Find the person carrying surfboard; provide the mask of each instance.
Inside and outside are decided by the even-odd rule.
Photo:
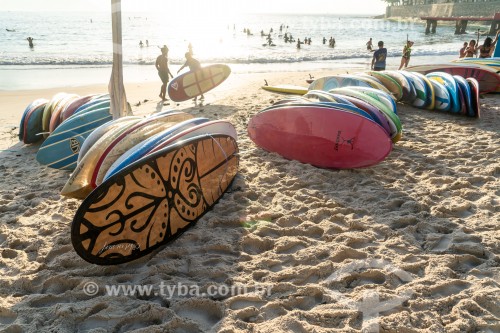
[[[496,35],[495,40],[491,40],[493,39],[489,37],[487,37],[482,45],[478,47],[479,53],[479,58],[488,58],[492,56],[494,50],[498,40],[499,36],[500,30],[499,30]]]
[[[169,69],[168,64],[168,54],[169,48],[165,45],[160,49],[162,54],[157,57],[156,61],[155,66],[158,72],[158,74],[162,82],[161,91],[159,96],[164,102],[166,99],[166,88],[168,84],[169,80],[169,74],[173,79],[173,76]]]
[[[411,52],[412,51],[411,48],[415,42],[407,40],[407,42],[403,49],[403,52],[400,66],[398,70],[400,70],[404,67],[406,68],[408,65],[410,60]]]
[[[193,57],[191,53],[186,51],[185,56],[186,60],[185,62],[178,71],[177,74],[183,69],[186,67],[189,67],[190,71],[193,72],[201,69],[201,65],[199,61]],[[199,99],[203,100],[204,99],[204,95],[202,93]],[[198,100],[195,96],[194,101]]]

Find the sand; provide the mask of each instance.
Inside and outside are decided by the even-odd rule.
[[[236,127],[239,135],[240,171],[229,190],[212,210],[175,242],[139,260],[119,266],[96,266],[83,261],[72,248],[69,225],[81,201],[63,198],[59,193],[70,174],[41,166],[34,160],[38,145],[24,146],[17,142],[17,126],[23,110],[32,100],[42,97],[48,98],[61,91],[83,94],[106,91],[106,85],[29,91],[1,92],[0,183],[0,327],[2,332],[388,332],[500,332],[500,271],[499,267],[500,221],[500,99],[491,94],[481,100],[483,117],[479,120],[397,105],[405,134],[385,161],[374,167],[355,170],[325,170],[285,159],[257,148],[246,134],[246,124],[254,114],[284,96],[259,90],[265,78],[271,84],[303,84],[308,75],[303,73],[246,74],[233,75],[223,85],[206,95],[205,106],[195,106],[192,102],[159,104],[158,84],[126,84],[127,95],[135,113],[141,115],[170,107],[213,119],[228,118]],[[150,286],[189,286],[199,294],[184,295],[180,287],[174,293],[127,296],[107,294],[106,285]],[[224,287],[249,286],[248,292],[225,295]],[[219,286],[220,292],[206,297],[210,286]],[[98,287],[97,295],[92,295],[92,282]],[[312,73],[316,78],[325,73]]]

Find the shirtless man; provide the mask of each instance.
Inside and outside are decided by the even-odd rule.
[[[157,57],[155,65],[156,69],[158,70],[158,74],[162,81],[161,91],[159,96],[164,102],[166,99],[166,88],[169,81],[169,74],[173,79],[173,76],[169,69],[168,64],[168,48],[165,44],[161,49],[162,54]]]

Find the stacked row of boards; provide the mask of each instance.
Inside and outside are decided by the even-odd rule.
[[[443,72],[432,72],[425,75],[418,72],[402,71],[370,71],[361,73],[335,75],[320,78],[311,82],[308,88],[302,88],[301,94],[313,90],[331,91],[335,89],[357,87],[354,89],[369,88],[384,92],[395,102],[400,102],[424,109],[443,111],[447,111],[472,117],[480,117],[480,105],[479,101],[480,83],[473,77],[465,79],[458,75],[453,75]],[[289,93],[298,93],[298,88],[291,89],[285,86],[278,87],[281,91]]]
[[[206,118],[195,118],[187,113],[168,110],[145,117],[129,116],[101,123],[89,116],[91,111],[73,115],[52,131],[40,148],[38,155],[50,155],[53,160],[66,162],[49,164],[52,168],[67,169],[67,160],[75,159],[73,171],[61,193],[68,197],[84,199],[73,220],[71,230],[72,243],[76,251],[83,259],[96,264],[107,265],[124,263],[144,256],[161,246],[175,239],[213,207],[230,185],[237,173],[239,164],[236,130],[230,122],[220,120],[212,121]],[[77,137],[82,140],[77,149],[70,149]],[[35,101],[27,109],[40,108],[41,102]]]
[[[335,87],[328,91],[311,89],[301,97],[286,98],[263,110],[253,117],[248,124],[248,132],[251,139],[260,147],[268,151],[277,153],[288,159],[295,160],[319,167],[340,169],[369,167],[383,161],[390,153],[394,144],[402,138],[402,126],[397,113],[396,105],[390,93],[364,86]]]
[[[97,95],[79,96],[72,94],[58,93],[51,100],[43,99],[38,99],[31,103],[24,111],[20,124],[19,139],[26,144],[30,144],[43,141],[37,154],[37,161],[41,164],[57,169],[71,170],[75,169],[77,155],[86,137],[96,128],[113,119],[109,112],[110,104],[109,95]]]

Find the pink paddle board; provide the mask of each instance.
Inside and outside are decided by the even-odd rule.
[[[384,129],[376,123],[362,116],[341,110],[314,106],[302,106],[298,107],[283,105],[283,107],[256,114],[249,122],[248,131],[250,138],[260,147],[268,151],[277,153],[288,159],[295,160],[324,168],[359,168],[374,165],[385,159],[392,149],[392,142]]]

